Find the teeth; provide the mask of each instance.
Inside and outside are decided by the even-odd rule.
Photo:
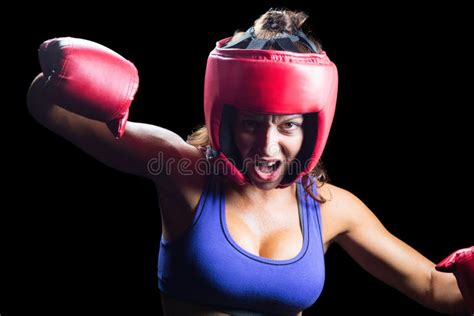
[[[272,161],[274,162],[258,162],[258,165],[263,166],[271,167],[276,164],[277,161]]]

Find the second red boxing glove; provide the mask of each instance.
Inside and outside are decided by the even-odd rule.
[[[474,246],[458,250],[454,252],[436,265],[436,270],[444,272],[451,272],[455,275],[461,292],[466,303],[469,308],[471,313],[474,313]]]
[[[46,82],[44,89],[46,95],[50,101],[70,111],[88,118],[105,122],[116,138],[120,138],[124,133],[130,106],[138,87],[139,79],[137,70],[132,63],[107,47],[88,40],[68,37],[46,40],[39,48],[39,60]]]

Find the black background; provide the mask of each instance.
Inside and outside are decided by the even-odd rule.
[[[1,315],[38,314],[103,314],[158,315],[161,310],[156,278],[156,263],[161,227],[157,195],[152,183],[107,168],[64,140],[37,124],[27,113],[25,99],[29,83],[40,70],[36,55],[38,46],[46,39],[62,36],[87,38],[109,47],[133,62],[139,70],[141,83],[130,113],[130,120],[158,125],[172,130],[184,137],[197,125],[204,121],[202,106],[203,77],[207,55],[217,40],[229,36],[237,29],[245,29],[270,7],[282,6],[305,11],[311,16],[307,23],[339,70],[340,84],[336,116],[323,159],[333,183],[354,193],[366,203],[390,231],[433,261],[439,261],[453,250],[473,244],[471,194],[472,163],[471,142],[472,127],[470,116],[473,65],[469,48],[472,35],[468,27],[467,9],[453,2],[442,6],[397,3],[380,5],[353,5],[294,2],[248,2],[192,5],[178,2],[168,4],[125,4],[71,3],[19,7],[5,11],[14,22],[2,22],[4,48],[4,102],[2,218],[2,272],[0,309]],[[367,274],[337,246],[332,246],[326,256],[327,278],[322,296],[304,315],[325,315],[356,313],[436,315]]]

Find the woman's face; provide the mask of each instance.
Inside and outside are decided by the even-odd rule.
[[[246,173],[252,183],[261,189],[267,190],[275,188],[283,179],[289,167],[290,162],[295,159],[302,145],[303,139],[303,115],[299,114],[285,115],[270,115],[244,111],[239,111],[235,119],[233,129],[234,139],[243,161],[244,173]]]

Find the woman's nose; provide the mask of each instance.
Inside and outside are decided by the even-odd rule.
[[[281,150],[279,143],[279,137],[277,129],[273,126],[262,128],[259,134],[259,140],[258,144],[261,154],[266,157],[274,157],[278,156]]]

